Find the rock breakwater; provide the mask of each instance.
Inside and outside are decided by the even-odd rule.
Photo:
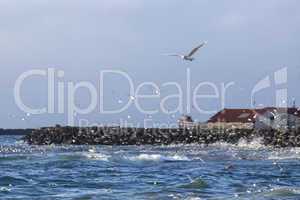
[[[262,145],[278,147],[300,147],[300,130],[261,130],[239,129],[200,129],[194,128],[190,129],[176,128],[170,129],[148,128],[133,128],[111,127],[91,127],[87,128],[71,127],[51,127],[47,128],[34,129],[33,131],[22,138],[30,145],[70,144],[79,145],[83,145],[87,144],[92,145],[156,145],[165,144],[163,145],[173,144],[189,144],[193,143],[204,144],[210,144],[218,142],[225,142],[235,144],[241,139],[243,139],[249,142],[256,138],[261,138]]]

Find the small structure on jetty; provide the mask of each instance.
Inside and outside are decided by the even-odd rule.
[[[178,121],[178,126],[181,128],[190,128],[194,127],[194,122],[191,116],[187,115],[184,115],[180,117]]]

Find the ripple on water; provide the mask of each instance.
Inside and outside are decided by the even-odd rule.
[[[17,178],[18,177],[8,176],[1,176],[0,179],[0,184],[4,186],[9,185],[23,185],[28,184],[29,181],[27,179],[19,177]]]
[[[12,161],[25,160],[29,158],[27,155],[2,155],[4,156],[0,156],[0,162]]]
[[[207,188],[208,186],[208,184],[201,178],[197,178],[193,180],[190,180],[190,183],[179,185],[180,188],[191,189],[200,189]]]

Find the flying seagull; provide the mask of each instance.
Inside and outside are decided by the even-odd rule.
[[[204,42],[198,46],[191,51],[188,55],[176,54],[167,54],[167,56],[174,56],[179,57],[184,60],[189,61],[193,61],[195,58],[192,57],[198,50],[207,44],[207,42]]]

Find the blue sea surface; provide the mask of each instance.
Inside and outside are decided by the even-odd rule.
[[[0,136],[0,199],[117,199],[229,199],[282,200],[300,200],[300,148],[275,149],[260,145],[259,140],[248,143],[241,141],[236,146],[224,143],[217,143],[209,146],[195,145],[145,146],[74,146],[68,145],[54,146],[30,146],[22,142],[19,136]]]

